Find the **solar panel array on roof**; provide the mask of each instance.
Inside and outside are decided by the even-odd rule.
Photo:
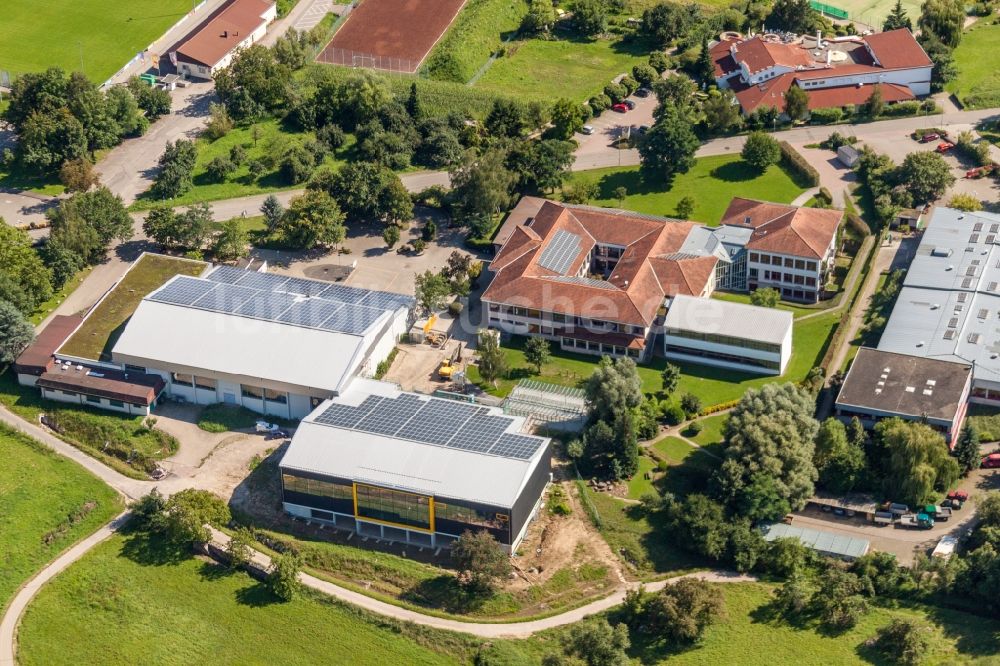
[[[537,259],[540,266],[558,273],[564,275],[580,252],[581,248],[581,240],[579,236],[564,230],[559,229]]]
[[[320,281],[247,271],[227,266],[215,268],[206,278],[178,276],[149,296],[150,300],[269,321],[354,335],[362,335],[381,319],[386,311],[413,306],[414,298],[404,295],[329,284]]]
[[[368,396],[358,407],[333,402],[314,419],[315,423],[438,446],[522,460],[531,459],[544,442],[543,438],[506,432],[514,425],[514,418],[490,413],[491,409],[471,404],[436,398],[425,399],[415,395],[404,393],[395,398]]]

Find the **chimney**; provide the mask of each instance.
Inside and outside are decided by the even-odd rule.
[[[826,56],[826,66],[830,66],[832,62],[832,51],[831,49],[827,49]]]
[[[817,48],[819,48],[821,44],[822,39],[821,38],[821,30],[817,29],[816,34],[816,44]]]
[[[222,37],[224,38],[228,38],[228,30],[224,30]]]

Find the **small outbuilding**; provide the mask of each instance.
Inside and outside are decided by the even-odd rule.
[[[860,152],[852,146],[846,144],[841,146],[837,150],[837,160],[847,168],[853,168],[860,158]]]
[[[777,523],[763,528],[765,541],[770,542],[780,538],[795,538],[808,548],[814,550],[820,554],[845,560],[854,560],[868,553],[870,546],[869,540],[815,529]]]

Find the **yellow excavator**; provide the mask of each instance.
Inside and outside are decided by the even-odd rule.
[[[444,360],[438,370],[438,374],[442,380],[448,380],[452,379],[455,372],[461,371],[461,357],[462,345],[458,345],[450,357]]]

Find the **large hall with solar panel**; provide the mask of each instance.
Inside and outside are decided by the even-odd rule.
[[[550,439],[528,433],[529,417],[460,400],[404,392],[395,384],[372,379],[378,364],[388,358],[398,340],[414,323],[414,297],[262,271],[190,262],[188,274],[171,274],[140,299],[125,276],[83,317],[56,317],[14,365],[21,383],[39,388],[44,398],[137,415],[153,414],[163,399],[198,405],[226,404],[298,423],[280,462],[284,512],[292,516],[357,532],[360,536],[437,548],[447,546],[467,529],[489,531],[508,552],[515,550],[540,505],[543,492],[550,479]],[[103,352],[87,359],[77,355],[81,340],[104,334]],[[113,330],[94,321],[127,306],[131,310],[116,313],[125,324]],[[145,254],[129,270],[142,270],[143,263],[181,260]]]

